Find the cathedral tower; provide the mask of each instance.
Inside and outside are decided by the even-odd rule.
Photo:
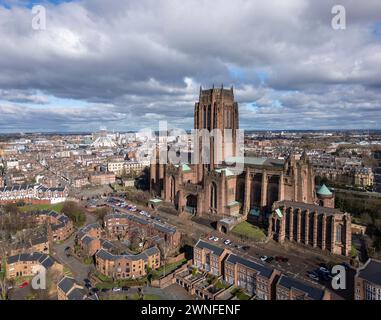
[[[195,103],[194,120],[194,128],[200,130],[204,129],[211,133],[209,156],[210,164],[202,164],[204,163],[202,155],[202,144],[201,137],[199,137],[199,166],[198,173],[199,181],[202,180],[204,169],[211,170],[215,168],[218,163],[223,161],[230,156],[235,156],[237,153],[236,136],[239,125],[238,104],[234,100],[233,88],[226,89],[222,88],[214,88],[206,90],[200,89],[199,102]],[[220,146],[221,154],[218,160],[215,153],[214,142],[216,138],[213,133],[213,129],[218,129],[221,133],[222,142]],[[228,139],[228,131],[224,130],[231,130],[231,135],[232,139]]]

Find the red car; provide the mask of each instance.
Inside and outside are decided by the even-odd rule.
[[[288,262],[288,258],[286,258],[282,256],[276,256],[275,259],[276,261],[281,262],[286,262],[284,263]]]
[[[24,288],[28,286],[29,284],[30,283],[26,281],[24,282],[20,285],[19,284],[19,288],[23,289]]]

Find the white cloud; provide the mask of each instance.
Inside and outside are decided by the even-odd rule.
[[[0,131],[10,130],[10,121],[14,127],[40,130],[45,127],[73,130],[93,127],[98,128],[100,123],[109,122],[114,128],[124,130],[137,129],[141,126],[157,126],[157,120],[165,118],[177,125],[191,127],[194,103],[197,98],[199,85],[234,85],[236,98],[241,104],[241,123],[243,127],[255,129],[274,128],[376,128],[381,119],[380,104],[381,36],[375,32],[380,23],[381,2],[375,0],[357,1],[351,0],[341,1],[347,10],[347,30],[336,31],[331,28],[331,9],[336,1],[292,0],[255,1],[160,0],[119,1],[113,0],[85,0],[57,5],[47,4],[47,30],[38,32],[31,28],[31,14],[22,1],[7,1],[14,6],[9,9],[0,7],[0,99],[11,103],[0,103],[7,111],[0,121]],[[92,107],[63,107],[49,102],[48,96],[89,102]],[[25,118],[17,120],[11,117],[10,108],[22,108]],[[46,104],[40,110],[30,104]]]

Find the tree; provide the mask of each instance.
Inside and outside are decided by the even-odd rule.
[[[6,267],[5,250],[4,248],[0,248],[0,257],[3,257],[2,261],[0,261],[1,265],[0,279],[0,294],[1,300],[7,300],[8,296],[8,283],[6,277]]]
[[[95,215],[96,215],[98,221],[103,221],[105,216],[109,213],[109,209],[105,207],[104,208],[100,208],[95,211]]]
[[[71,201],[67,201],[69,202],[65,202],[62,209],[62,213],[63,213],[70,218],[77,227],[81,226],[85,223],[86,219],[85,213],[83,208],[75,202]]]

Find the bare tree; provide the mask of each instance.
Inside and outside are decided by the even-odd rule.
[[[0,248],[0,256],[1,260],[0,261],[2,269],[4,266],[4,270],[0,273],[0,284],[1,296],[0,294],[1,300],[7,300],[8,296],[8,282],[6,277],[5,260],[5,250],[4,248]]]

